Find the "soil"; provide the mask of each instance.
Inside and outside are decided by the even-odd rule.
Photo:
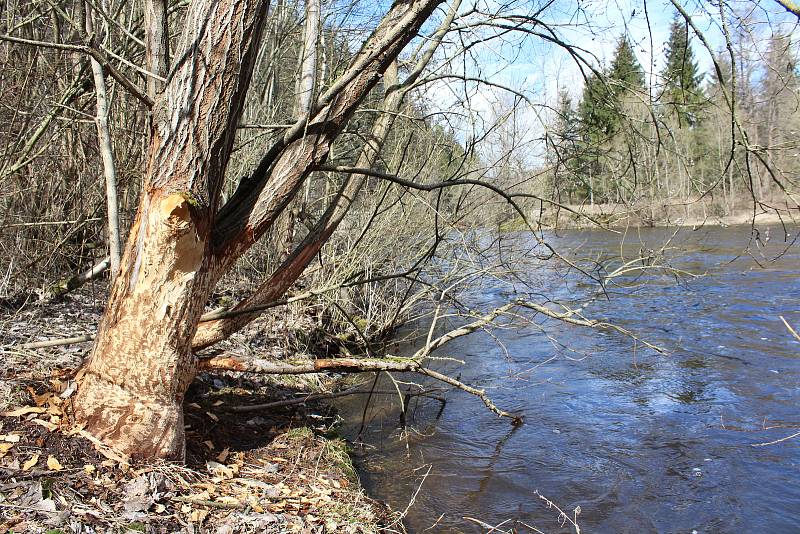
[[[74,390],[73,376],[89,349],[89,343],[36,350],[24,350],[20,344],[42,338],[68,337],[94,331],[102,309],[95,296],[86,291],[57,303],[32,305],[30,300],[19,310],[19,301],[0,315],[0,372],[4,378],[0,392],[0,514],[0,532],[94,533],[109,532],[267,532],[403,532],[401,518],[382,504],[365,496],[349,456],[347,444],[336,436],[335,413],[324,403],[314,402],[260,411],[238,412],[230,408],[297,397],[334,386],[315,377],[316,387],[305,381],[243,376],[231,373],[199,376],[188,391],[184,406],[187,437],[186,463],[134,464],[70,425],[69,400]],[[278,353],[288,349],[270,342],[285,336],[272,316],[241,335]]]

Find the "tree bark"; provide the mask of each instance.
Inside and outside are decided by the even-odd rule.
[[[92,434],[132,457],[183,458],[185,445],[181,402],[195,371],[195,362],[190,345],[210,289],[215,260],[209,253],[211,225],[247,89],[266,8],[266,0],[250,3],[237,0],[201,0],[191,3],[181,43],[182,55],[154,108],[144,190],[119,273],[111,295],[84,378],[75,400],[75,419]]]
[[[121,245],[116,169],[108,118],[109,112],[109,103],[107,94],[105,77],[102,65],[94,58],[90,58],[90,62],[94,80],[96,101],[96,115],[95,119],[98,135],[98,140],[103,166],[107,206],[107,228],[112,281],[120,267]],[[87,34],[94,38],[94,15],[91,9],[85,9],[85,22]]]

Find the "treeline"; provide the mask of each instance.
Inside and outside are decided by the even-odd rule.
[[[694,51],[691,32],[684,18],[676,13],[664,51],[662,71],[648,80],[627,35],[620,36],[610,65],[588,72],[581,98],[576,104],[565,90],[560,94],[554,121],[549,125],[547,155],[551,170],[550,195],[561,202],[586,205],[619,204],[638,212],[644,222],[657,222],[673,214],[675,207],[702,204],[706,214],[727,215],[744,208],[752,210],[754,202],[769,207],[780,204],[786,189],[795,187],[800,169],[798,128],[800,124],[800,85],[796,48],[789,35],[773,33],[756,47],[748,26],[739,19],[730,37],[730,46],[715,55],[712,72],[700,72]]]

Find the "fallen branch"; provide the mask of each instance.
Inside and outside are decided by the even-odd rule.
[[[787,321],[783,316],[779,316],[779,317],[791,334],[799,341],[800,341],[800,335]]]
[[[291,375],[327,372],[341,372],[352,373],[386,371],[403,372],[412,372],[425,375],[453,386],[478,397],[494,413],[501,417],[511,418],[513,424],[522,424],[522,417],[499,409],[486,394],[484,390],[472,387],[456,379],[425,367],[418,360],[406,358],[389,358],[385,359],[367,358],[362,359],[350,358],[307,360],[293,362],[258,359],[244,360],[229,353],[225,353],[198,362],[198,369],[205,371],[234,371],[261,374],[282,374]]]
[[[50,290],[50,299],[55,299],[63,296],[81,287],[88,282],[98,277],[110,267],[110,257],[107,256],[99,262],[84,272],[79,273],[68,279],[63,280]]]
[[[761,447],[773,445],[792,439],[796,437],[800,436],[800,431],[791,435],[775,440],[769,442],[765,442],[753,444],[750,445],[753,447]]]
[[[43,341],[26,343],[18,346],[23,349],[35,349],[53,347],[86,342],[94,340],[95,336],[94,334],[85,334],[85,335],[67,338]]]
[[[570,324],[591,328],[613,330],[630,338],[661,354],[667,354],[666,350],[650,343],[638,337],[626,329],[612,323],[588,319],[584,317],[577,311],[564,307],[567,311],[561,313],[542,305],[527,301],[519,300],[514,302],[519,306],[530,309],[547,316]]]

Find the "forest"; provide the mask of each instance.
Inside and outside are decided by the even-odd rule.
[[[367,467],[383,441],[404,444],[391,465],[395,473],[422,473],[403,464],[414,454],[429,454],[432,436],[461,437],[446,421],[468,414],[483,418],[497,457],[513,439],[534,443],[549,411],[532,404],[536,392],[572,375],[564,368],[542,381],[533,376],[568,361],[583,366],[595,354],[621,354],[630,370],[585,372],[643,386],[676,360],[687,374],[710,366],[685,352],[694,334],[655,328],[695,294],[725,294],[732,286],[704,287],[737,261],[750,261],[774,276],[752,290],[766,295],[764,305],[734,303],[752,323],[771,317],[752,340],[781,340],[770,353],[793,354],[800,315],[782,296],[798,280],[791,264],[800,216],[800,77],[797,34],[800,12],[791,2],[722,0],[606,3],[565,0],[399,0],[381,3],[310,0],[3,0],[0,10],[0,477],[0,529],[11,532],[366,532],[459,531],[467,525],[487,531],[541,532],[528,521],[581,533],[581,499],[565,490],[548,497],[533,486],[515,518],[489,506],[462,510],[459,491],[429,494],[421,489],[434,464],[399,498],[390,480],[371,498],[358,478],[383,476]],[[421,500],[453,495],[453,512],[411,505],[422,490]],[[683,389],[664,395],[687,405],[704,396]],[[754,431],[800,428],[785,416]],[[612,532],[620,525],[599,514],[588,525]],[[608,485],[590,504],[608,499],[631,473]],[[795,371],[758,360],[762,366],[782,380]],[[692,323],[706,329],[705,316],[734,321],[713,311]],[[757,408],[740,427],[757,428]],[[770,435],[758,447],[790,440]],[[641,312],[644,298],[664,299]]]

